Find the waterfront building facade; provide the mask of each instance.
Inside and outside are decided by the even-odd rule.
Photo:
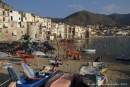
[[[22,35],[29,34],[31,39],[46,40],[63,39],[79,38],[85,36],[84,33],[85,32],[83,28],[80,26],[75,25],[73,26],[67,25],[64,23],[52,23],[50,18],[37,16],[37,15],[25,12],[19,11],[15,11],[11,9],[12,10],[6,10],[2,8],[0,8],[0,41],[16,41],[21,40]]]

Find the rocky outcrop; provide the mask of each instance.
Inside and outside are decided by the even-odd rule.
[[[0,8],[2,8],[6,10],[13,10],[13,7],[3,2],[1,1],[3,0],[0,0]]]

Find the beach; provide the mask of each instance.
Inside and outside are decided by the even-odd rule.
[[[108,80],[108,83],[103,86],[104,87],[130,87],[130,63],[128,62],[117,62],[116,60],[112,60],[105,58],[104,57],[102,61],[106,63],[108,65],[108,69],[103,73],[107,76]],[[86,56],[87,57],[80,59],[82,60],[78,60],[68,59],[68,60],[63,58],[64,52],[63,50],[58,51],[60,52],[60,60],[66,64],[66,67],[59,67],[59,69],[60,71],[69,72],[77,74],[79,74],[80,69],[82,65],[87,65],[87,62],[93,62],[95,58]],[[36,57],[33,59],[27,59],[28,63],[29,61],[31,65],[30,67],[34,70],[39,69],[37,68],[42,69],[43,67],[44,66],[48,66],[52,67],[50,62],[48,61],[50,60],[54,60],[54,58],[47,58],[43,56],[39,56],[41,57]],[[13,58],[1,60],[1,62],[12,62],[13,64],[14,69],[17,71],[20,76],[24,76],[24,74],[23,70],[21,66],[21,64],[23,61],[23,59],[16,56],[11,57]],[[10,79],[7,69],[1,69],[0,72],[0,83],[2,83],[8,80],[9,79]],[[0,87],[8,87],[8,86],[11,81],[8,82],[2,86]]]

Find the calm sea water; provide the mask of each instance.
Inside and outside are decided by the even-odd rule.
[[[102,56],[108,58],[115,59],[115,57],[120,56],[123,54],[127,55],[125,56],[130,56],[130,37],[105,37],[99,38],[101,37],[94,37],[96,38],[92,37],[94,38],[83,40],[78,40],[77,44],[76,42],[77,47],[81,47],[85,44],[87,44],[88,48],[92,48],[96,49],[96,53],[89,53],[83,52],[80,54],[84,57],[88,57],[87,56],[91,57],[95,57],[95,58],[99,56]],[[104,52],[108,52],[110,54],[105,54]],[[107,45],[105,49],[104,46],[106,45]]]

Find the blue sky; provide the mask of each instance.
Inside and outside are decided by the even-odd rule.
[[[104,14],[110,14],[114,13],[125,14],[130,13],[130,0],[1,0],[4,2],[12,6],[13,6],[14,10],[21,11],[22,11],[35,14],[43,17],[47,17],[60,18],[64,18],[73,13],[77,11],[85,10],[90,12]]]

